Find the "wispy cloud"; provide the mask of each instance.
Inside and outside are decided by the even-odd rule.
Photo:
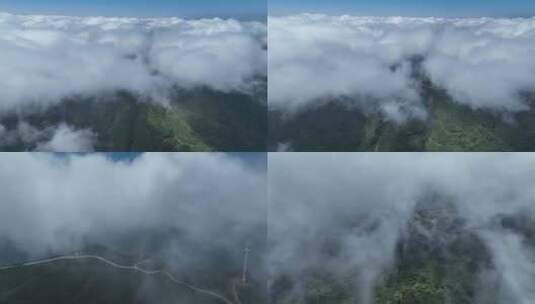
[[[455,206],[459,222],[482,239],[491,255],[501,283],[500,293],[509,300],[498,303],[528,303],[535,295],[531,287],[535,281],[535,249],[528,233],[505,229],[498,224],[500,216],[535,218],[533,182],[535,175],[531,169],[535,163],[535,156],[528,154],[441,154],[395,153],[387,156],[376,153],[331,153],[274,153],[269,156],[270,203],[269,238],[272,245],[270,255],[273,275],[289,275],[297,282],[302,282],[311,269],[321,267],[341,278],[350,277],[356,285],[352,290],[362,303],[372,303],[374,287],[380,275],[394,265],[397,243],[405,233],[417,204],[428,205],[433,202],[426,200],[430,193],[439,195]],[[326,253],[326,247],[336,250],[336,254]],[[298,283],[294,286],[298,297]]]
[[[463,18],[457,19],[437,18],[380,17],[331,16],[304,14],[284,17],[270,17],[268,21],[270,50],[269,55],[269,90],[270,104],[275,107],[299,107],[326,98],[353,97],[362,103],[378,105],[384,110],[394,105],[400,108],[418,109],[422,104],[418,93],[421,83],[414,76],[416,60],[423,60],[417,68],[437,86],[443,88],[458,102],[477,108],[516,112],[528,108],[521,97],[522,93],[535,90],[535,30],[535,18],[527,19]]]

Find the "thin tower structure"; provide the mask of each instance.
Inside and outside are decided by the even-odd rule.
[[[246,246],[244,250],[244,256],[242,274],[242,284],[247,284],[247,280],[248,262],[248,257],[251,250],[250,250],[249,246]]]

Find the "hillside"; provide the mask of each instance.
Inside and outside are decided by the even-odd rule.
[[[429,197],[417,205],[405,230],[397,243],[393,259],[368,286],[367,278],[373,277],[374,262],[372,257],[360,268],[352,268],[337,237],[318,237],[318,248],[308,250],[321,250],[321,260],[300,274],[279,273],[274,278],[271,288],[272,303],[280,304],[299,303],[344,304],[356,303],[363,304],[482,304],[529,303],[530,294],[522,294],[521,288],[503,280],[507,275],[497,272],[501,262],[494,256],[478,230],[468,226],[453,205],[443,198]],[[518,234],[526,240],[525,246],[535,246],[533,220],[521,215],[504,215],[496,217],[483,228],[489,231]],[[354,237],[362,238],[372,234],[377,227],[373,224]],[[363,220],[355,219],[357,225],[364,225]],[[530,286],[529,277],[528,281],[522,282],[523,286]],[[345,229],[355,229],[348,225]]]
[[[472,108],[454,99],[444,90],[434,85],[424,75],[414,75],[415,79],[420,85],[421,106],[428,115],[423,119],[410,117],[400,123],[390,119],[380,110],[374,100],[354,97],[327,98],[316,103],[294,111],[289,111],[283,108],[271,108],[269,112],[269,151],[285,149],[296,151],[464,151],[535,151],[535,95],[527,93],[522,96],[529,110],[514,113]]]
[[[251,243],[251,247],[255,252],[249,259],[250,267],[245,285],[241,282],[243,254],[242,250],[231,250],[232,246],[226,243],[206,247],[193,240],[181,237],[179,231],[165,230],[150,233],[142,232],[135,235],[127,235],[115,240],[113,245],[89,244],[82,250],[65,253],[50,253],[51,260],[38,264],[24,266],[20,263],[37,260],[16,252],[12,243],[2,243],[2,261],[15,267],[5,269],[0,265],[0,303],[82,303],[184,303],[219,304],[264,303],[263,271],[260,266],[260,254],[263,244],[262,238]]]
[[[57,105],[43,108],[26,108],[22,111],[10,112],[1,116],[0,121],[5,134],[12,134],[0,142],[0,148],[7,151],[34,150],[39,143],[50,140],[54,129],[63,123],[75,130],[90,130],[94,135],[93,148],[96,151],[265,151],[265,135],[267,127],[265,97],[261,91],[251,95],[236,92],[232,93],[223,93],[204,88],[192,90],[175,89],[169,105],[162,105],[148,101],[142,101],[140,97],[126,91],[120,91],[110,95],[95,97],[80,96],[67,98]],[[23,135],[30,132],[21,132],[21,123],[32,129],[32,136]]]

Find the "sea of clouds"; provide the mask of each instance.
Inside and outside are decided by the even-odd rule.
[[[73,96],[101,96],[121,90],[126,90],[138,96],[140,100],[156,102],[166,104],[173,88],[178,87],[187,89],[204,87],[223,92],[253,93],[267,73],[266,24],[259,22],[243,22],[231,19],[208,19],[186,20],[178,18],[126,18],[20,15],[0,13],[0,109],[0,113],[25,112],[46,107]],[[19,142],[35,146],[35,150],[56,151],[92,151],[97,137],[90,129],[77,130],[71,126],[63,124],[39,130],[22,120],[16,129],[7,130],[0,123],[0,145],[8,145]]]
[[[535,18],[460,18],[456,19],[438,18],[333,16],[309,14],[280,17],[269,17],[268,24],[270,49],[268,54],[269,88],[269,102],[272,107],[297,109],[327,98],[356,97],[381,108],[390,118],[401,119],[401,109],[407,109],[415,113],[421,112],[420,82],[414,78],[414,58],[423,58],[420,70],[435,85],[446,90],[455,101],[473,108],[512,112],[522,111],[528,108],[522,97],[522,93],[535,91]]]
[[[260,22],[243,22],[231,19],[209,19],[187,20],[176,18],[160,18],[156,19],[15,15],[0,12],[0,111],[12,109],[30,103],[44,104],[58,102],[64,97],[80,94],[91,95],[123,89],[161,102],[166,100],[166,90],[174,86],[189,88],[199,86],[206,86],[216,90],[248,92],[253,84],[252,78],[266,76],[266,25]]]

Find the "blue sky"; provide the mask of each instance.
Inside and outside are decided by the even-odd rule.
[[[253,169],[260,171],[267,171],[267,153],[259,152],[234,152],[232,153],[221,153],[227,155],[232,158],[242,162],[247,166]],[[110,159],[114,161],[131,161],[142,155],[144,153],[134,152],[107,152],[99,154],[103,154]],[[92,154],[90,153],[52,153],[56,156],[60,158],[68,157],[74,155],[81,155]],[[183,152],[186,153],[196,153],[194,152]],[[197,153],[203,153],[202,151]]]
[[[32,14],[94,15],[115,16],[140,16],[144,17],[173,16],[190,18],[207,17],[230,17],[242,19],[263,19],[266,14],[266,8],[268,1],[270,14],[279,15],[306,12],[313,12],[331,14],[380,15],[435,16],[531,16],[535,15],[535,0],[0,0],[0,11],[5,11],[13,13]]]
[[[199,17],[211,17],[215,16],[224,17],[231,17],[243,19],[258,19],[266,16],[266,0],[0,0],[0,11],[6,11],[11,13],[34,14],[90,15],[119,16],[140,16],[145,17],[156,16],[173,16],[194,18]]]
[[[269,0],[269,10],[271,15],[283,15],[295,13],[310,12],[330,14],[378,15],[426,16],[444,16],[448,17],[455,16],[463,17],[468,16],[535,16],[535,0]]]
[[[244,164],[260,171],[265,171],[267,168],[267,153],[258,152],[235,152],[231,153],[221,153],[226,154],[232,158],[243,162]],[[113,160],[118,161],[122,161],[126,160],[128,161],[133,160],[138,157],[144,153],[132,152],[114,152],[112,153],[103,153],[108,157]],[[202,151],[198,153],[203,153]]]

